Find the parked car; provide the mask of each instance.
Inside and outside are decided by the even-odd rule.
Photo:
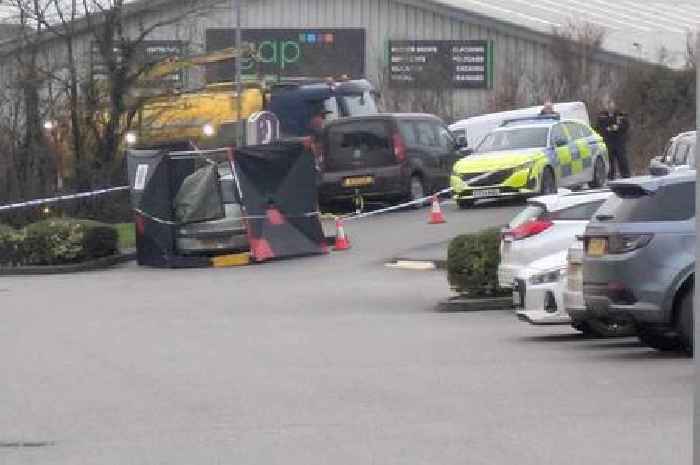
[[[663,154],[656,160],[674,170],[695,169],[695,159],[696,131],[688,131],[679,134],[670,139],[666,146]]]
[[[354,198],[358,194],[367,199],[380,199],[398,201],[416,199],[448,187],[450,170],[456,160],[461,157],[459,145],[442,121],[436,116],[425,114],[410,114],[392,113],[341,119],[328,124],[324,130],[324,157],[322,179],[319,189],[319,198],[322,205],[337,200]]]
[[[623,322],[632,321],[638,328],[639,336],[643,343],[661,350],[681,348],[691,352],[693,344],[693,302],[695,255],[695,169],[662,176],[647,176],[615,181],[610,186],[615,194],[597,212],[585,232],[585,254],[583,266],[583,290],[587,315]]]
[[[566,284],[567,260],[567,250],[562,250],[534,261],[528,265],[520,269],[516,275],[513,288],[513,301],[518,318],[536,325],[559,324],[570,324],[570,319],[564,308],[563,299],[563,291]]]
[[[607,189],[577,192],[564,191],[558,194],[536,197],[528,200],[526,208],[513,218],[503,231],[500,251],[501,259],[498,269],[499,285],[504,288],[511,288],[516,277],[521,269],[525,269],[531,263],[544,257],[566,251],[579,234],[583,234],[590,218],[611,194]]]
[[[587,335],[602,337],[617,337],[630,336],[636,334],[635,325],[627,321],[623,322],[608,319],[592,318],[580,319],[576,316],[586,312],[586,308],[583,293],[583,257],[584,253],[582,240],[576,240],[568,250],[567,257],[567,270],[564,277],[565,285],[563,289],[563,302],[564,308],[572,327]]]
[[[466,142],[467,146],[473,149],[478,146],[486,135],[498,127],[506,120],[521,117],[527,117],[539,114],[543,107],[541,105],[531,107],[480,115],[467,118],[457,121],[448,127],[455,137],[463,137]],[[585,103],[581,102],[562,102],[554,104],[554,109],[562,118],[575,120],[590,126],[589,115]]]
[[[248,250],[249,246],[246,227],[243,220],[241,207],[237,200],[235,182],[228,163],[222,163],[218,165],[219,181],[224,207],[225,217],[215,220],[192,223],[180,226],[177,231],[176,246],[179,252],[184,255],[206,254],[216,252],[231,252]]]
[[[602,138],[586,124],[573,120],[561,120],[555,115],[525,117],[503,122],[502,126],[490,132],[476,149],[474,154],[463,158],[454,165],[451,180],[454,197],[461,208],[468,208],[475,200],[486,198],[554,194],[558,187],[577,187],[586,184],[597,189],[605,184],[609,167],[607,148]]]

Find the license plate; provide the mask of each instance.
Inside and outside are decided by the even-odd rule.
[[[607,240],[603,238],[592,238],[588,240],[587,248],[587,252],[589,256],[601,256],[605,254],[607,247]]]
[[[343,181],[343,187],[358,187],[365,186],[373,184],[374,180],[373,176],[362,176],[360,177],[355,177],[345,178]]]
[[[485,189],[483,190],[474,190],[473,193],[473,197],[476,198],[481,198],[498,196],[501,192],[497,189]]]

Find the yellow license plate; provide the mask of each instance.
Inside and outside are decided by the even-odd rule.
[[[587,250],[588,256],[601,256],[605,254],[607,247],[607,240],[602,238],[593,238],[588,241]]]
[[[343,187],[360,187],[369,185],[373,184],[374,180],[373,176],[362,176],[360,177],[355,177],[345,178],[343,181]]]

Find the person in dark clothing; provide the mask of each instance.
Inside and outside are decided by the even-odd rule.
[[[608,176],[610,180],[614,179],[619,172],[620,177],[629,178],[630,174],[629,164],[627,159],[626,148],[627,135],[629,127],[629,122],[626,114],[617,110],[614,102],[610,101],[607,109],[600,112],[598,116],[597,125],[596,129],[603,138],[608,149],[610,164]]]
[[[540,112],[540,116],[547,115],[553,115],[558,116],[559,114],[560,113],[556,112],[552,103],[551,100],[547,99],[544,104],[542,109]]]

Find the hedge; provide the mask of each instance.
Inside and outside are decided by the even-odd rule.
[[[500,229],[485,229],[475,234],[466,234],[458,236],[451,241],[448,248],[448,257],[447,261],[448,279],[450,286],[458,293],[466,296],[475,297],[504,296],[510,292],[499,288],[497,270],[500,259]]]
[[[31,224],[20,230],[15,229],[5,226],[0,227],[0,266],[18,266],[57,265],[74,263],[113,255],[118,252],[118,238],[117,231],[111,226],[94,221],[70,219],[50,219]]]

